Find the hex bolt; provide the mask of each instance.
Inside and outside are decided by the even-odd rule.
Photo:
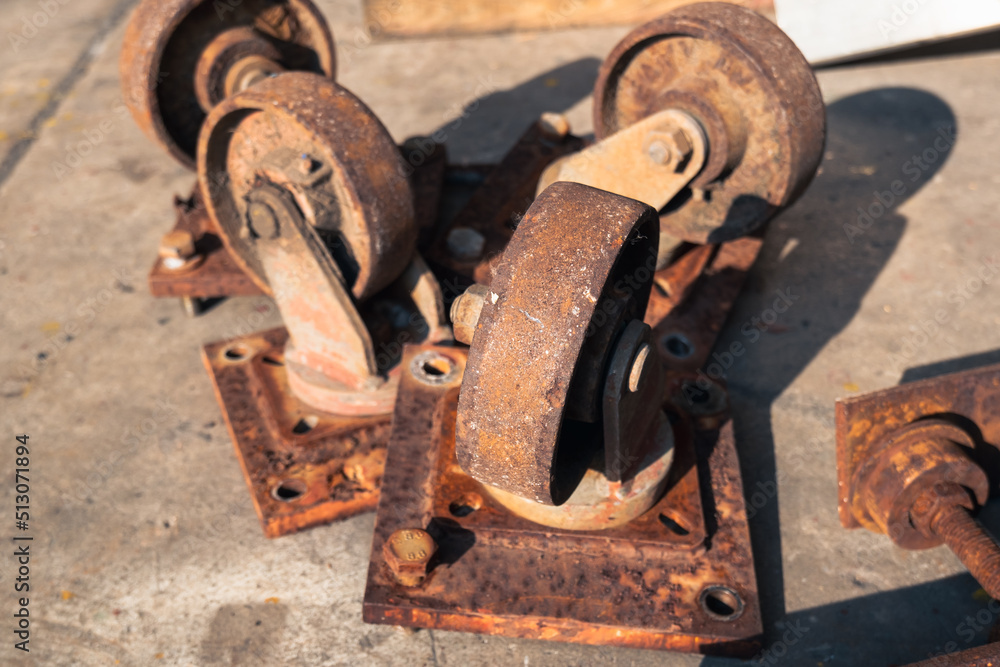
[[[479,284],[475,284],[470,287],[453,302],[450,311],[455,339],[468,345],[472,343],[484,305],[491,292],[489,287]]]
[[[989,595],[995,599],[1000,599],[1000,547],[978,521],[969,514],[968,506],[972,506],[973,502],[968,492],[957,483],[947,482],[938,484],[920,496],[911,510],[912,522],[924,533],[941,539],[950,548]]]
[[[570,125],[567,119],[563,114],[552,112],[546,112],[541,115],[538,122],[542,136],[547,139],[553,141],[562,141],[567,137],[570,131]]]
[[[426,577],[431,560],[437,549],[437,544],[428,532],[420,529],[401,529],[392,533],[383,545],[383,556],[396,581],[403,586],[412,587],[420,585]]]
[[[460,226],[452,229],[447,236],[446,243],[449,253],[456,259],[464,261],[473,261],[478,259],[482,256],[485,245],[485,237],[475,229]]]
[[[169,271],[177,272],[189,270],[201,263],[204,257],[197,253],[193,234],[185,230],[175,230],[168,233],[162,238],[159,249],[159,254],[163,268]]]
[[[195,252],[195,241],[192,233],[185,230],[175,230],[164,235],[161,241],[159,251],[160,257],[166,259],[170,258],[185,261],[194,256]]]
[[[647,154],[654,163],[662,165],[668,165],[672,160],[673,156],[670,150],[667,146],[665,142],[658,140],[650,142],[647,148]]]

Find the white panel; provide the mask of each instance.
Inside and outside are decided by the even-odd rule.
[[[886,51],[943,38],[976,32],[1000,26],[1000,0],[774,0],[778,25],[790,36],[811,63],[820,64]]]

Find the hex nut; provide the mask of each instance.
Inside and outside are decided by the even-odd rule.
[[[648,133],[645,144],[646,155],[655,163],[666,166],[673,166],[678,173],[683,170],[683,166],[693,152],[693,148],[686,134],[680,129],[665,131],[656,131]]]
[[[490,287],[476,283],[470,287],[452,303],[450,314],[452,321],[455,340],[471,346],[481,313],[486,301],[490,294]]]
[[[385,561],[397,582],[403,586],[412,587],[420,585],[426,577],[431,560],[437,549],[437,544],[427,531],[419,529],[401,529],[392,533],[383,545],[382,553]]]

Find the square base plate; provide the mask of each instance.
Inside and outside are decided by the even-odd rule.
[[[483,486],[463,473],[454,459],[454,432],[461,375],[447,383],[427,383],[413,374],[412,358],[430,349],[464,367],[467,350],[416,345],[407,349],[377,517],[363,610],[365,622],[595,644],[750,657],[758,650],[762,627],[743,492],[731,423],[709,432],[675,428],[677,457],[667,492],[657,505],[627,526],[605,531],[572,531],[543,527],[515,516],[494,500]],[[424,528],[437,540],[438,550],[424,583],[415,587],[400,586],[383,560],[383,545],[394,530]]]
[[[283,358],[288,335],[284,327],[204,346],[203,356],[257,512],[267,537],[276,537],[374,509],[385,464],[385,447],[390,431],[390,416],[358,418],[332,415],[315,410],[297,399],[289,389]]]

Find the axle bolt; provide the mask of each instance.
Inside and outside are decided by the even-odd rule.
[[[929,537],[936,537],[944,542],[955,554],[989,595],[995,599],[1000,599],[1000,548],[979,522],[969,514],[969,510],[975,507],[975,502],[966,489],[954,482],[943,482],[926,491],[915,501],[910,513],[913,524]]]
[[[486,285],[476,284],[470,287],[462,294],[458,296],[452,304],[450,311],[455,339],[460,342],[471,345],[487,297],[490,293],[490,289]]]

